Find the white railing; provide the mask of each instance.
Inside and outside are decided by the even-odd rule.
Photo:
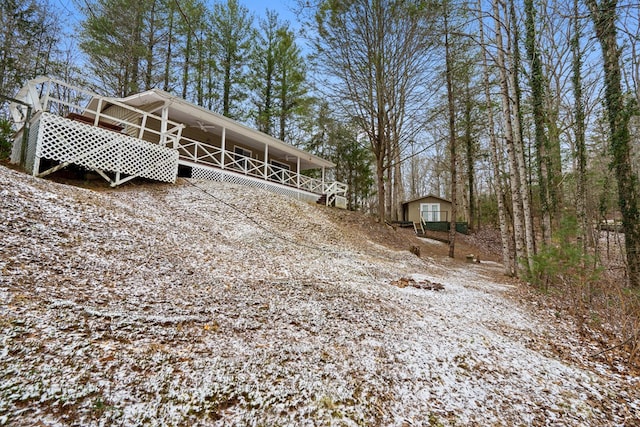
[[[323,189],[324,191],[324,183],[320,180],[306,176],[300,174],[300,183],[299,187],[308,191],[315,193],[324,194]]]
[[[208,144],[204,144],[199,141],[190,139],[183,136],[176,147],[178,151],[180,159],[188,160],[193,162],[215,167],[222,168],[222,164],[221,160],[222,156],[222,149]]]
[[[325,194],[332,194],[341,196],[345,196],[347,191],[347,185],[337,181],[335,181],[328,184],[324,191]]]
[[[329,184],[327,188],[324,190],[324,194],[326,194],[326,206],[336,206],[345,209],[347,204],[346,197],[347,186],[344,184],[336,181]]]
[[[340,182],[324,182],[323,180],[306,176],[284,168],[279,167],[251,157],[225,150],[218,147],[182,136],[177,147],[180,159],[189,162],[205,165],[272,182],[318,194],[326,194],[332,197],[332,201],[338,196],[346,196],[347,185]]]
[[[34,113],[44,111],[96,126],[103,127],[123,133],[136,138],[156,142],[160,145],[174,148],[178,145],[184,125],[180,123],[163,118],[153,113],[123,103],[115,99],[101,96],[50,77],[41,77],[30,81],[16,94],[16,99],[30,104]],[[25,114],[26,107],[16,104],[10,104],[14,120],[17,124]],[[157,130],[147,126],[150,118],[154,119],[161,123],[161,129]]]

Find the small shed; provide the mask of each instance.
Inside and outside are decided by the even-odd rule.
[[[407,221],[416,223],[421,222],[446,222],[450,221],[452,205],[450,201],[440,197],[430,194],[411,200],[407,201],[402,204],[403,210],[403,221]]]

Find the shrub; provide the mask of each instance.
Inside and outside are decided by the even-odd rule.
[[[4,118],[0,118],[0,160],[4,160],[10,156],[12,147],[12,140],[13,132],[12,125],[10,121]]]
[[[562,220],[560,229],[550,244],[542,246],[538,253],[534,257],[534,263],[533,270],[528,278],[530,282],[537,286],[544,292],[560,292],[573,298],[575,303],[588,304],[596,291],[596,284],[600,281],[602,269],[597,267],[593,256],[584,252],[581,243],[576,239],[577,225],[576,217],[566,217]]]
[[[560,229],[551,244],[542,246],[534,258],[534,267],[528,278],[529,282],[537,286],[541,291],[552,295],[552,304],[574,316],[582,332],[600,343],[604,349],[591,355],[612,362],[616,358],[613,353],[621,357],[628,366],[640,367],[640,290],[626,288],[624,278],[620,276],[619,270],[601,266],[592,253],[583,251],[581,243],[576,238],[577,224],[574,217],[563,218]]]

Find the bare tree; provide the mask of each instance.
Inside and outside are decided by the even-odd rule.
[[[604,71],[605,99],[610,135],[612,155],[618,189],[618,203],[622,215],[629,285],[634,288],[640,288],[640,213],[638,199],[638,177],[633,171],[631,163],[631,153],[629,123],[631,115],[631,109],[635,103],[625,98],[621,86],[621,75],[620,60],[621,50],[618,45],[616,24],[617,14],[617,0],[586,0],[594,24],[596,35],[601,45],[602,49]]]
[[[336,103],[367,135],[375,159],[377,182],[378,216],[381,221],[388,214],[385,181],[389,169],[397,166],[396,173],[400,171],[398,162],[405,140],[405,127],[409,109],[424,93],[423,77],[426,73],[427,53],[429,46],[430,15],[425,3],[418,1],[357,0],[349,2],[326,0],[318,5],[315,17],[317,36],[314,41],[318,68],[326,78],[321,85],[330,89]],[[402,187],[396,185],[397,192]]]
[[[536,32],[536,13],[533,0],[524,0],[526,19],[526,47],[528,59],[530,63],[529,83],[531,90],[531,98],[534,127],[534,132],[540,201],[542,214],[542,232],[545,243],[549,244],[551,240],[551,213],[549,203],[549,183],[548,156],[547,152],[548,145],[545,122],[544,99],[544,79]]]
[[[443,17],[444,33],[445,63],[445,68],[447,95],[448,118],[450,161],[451,185],[451,212],[449,236],[449,247],[448,256],[453,258],[455,251],[456,223],[457,219],[457,164],[457,154],[456,147],[457,143],[456,132],[456,111],[454,99],[453,84],[453,62],[450,43],[449,12],[448,2],[445,2]]]
[[[509,29],[508,33],[511,37],[510,48],[507,52],[511,65],[508,75],[513,95],[508,98],[512,101],[513,139],[513,146],[516,160],[518,180],[524,227],[524,238],[525,248],[523,261],[528,272],[533,269],[533,257],[535,253],[535,239],[533,225],[533,214],[531,205],[530,182],[525,155],[525,151],[522,122],[523,113],[521,106],[521,89],[519,81],[521,67],[519,25],[514,2],[509,2],[509,10],[504,12],[509,14],[509,18],[505,18]]]
[[[573,5],[573,15],[570,19],[573,21],[574,31],[571,40],[573,75],[572,79],[574,95],[574,109],[575,122],[574,126],[575,142],[575,156],[577,161],[576,198],[576,208],[579,230],[579,235],[582,240],[582,245],[583,253],[586,253],[589,238],[587,214],[586,191],[586,172],[587,162],[585,138],[585,119],[584,102],[582,92],[582,70],[583,54],[580,45],[580,41],[582,32],[579,15],[579,5],[578,0],[574,0]]]
[[[517,264],[516,274],[519,275],[528,265],[523,266],[522,262],[527,260],[527,255],[525,243],[524,215],[522,205],[521,183],[516,150],[516,132],[513,126],[513,106],[509,87],[512,80],[508,74],[514,72],[508,68],[505,60],[506,54],[502,35],[504,23],[501,18],[499,0],[493,0],[493,12],[495,24],[496,59],[499,75],[503,119],[509,167],[509,180],[512,200],[513,220],[513,229],[514,233]]]
[[[493,179],[498,207],[498,215],[502,249],[503,265],[505,274],[510,276],[514,274],[514,270],[510,248],[510,240],[509,229],[504,198],[505,192],[502,183],[498,149],[497,137],[495,131],[495,124],[491,91],[489,66],[487,56],[487,46],[485,42],[484,31],[484,24],[482,16],[482,1],[478,0],[479,24],[479,34],[482,53],[483,79],[484,92],[487,111],[488,126],[490,142],[491,160],[494,179]]]

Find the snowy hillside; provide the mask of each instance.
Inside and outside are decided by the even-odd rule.
[[[636,425],[640,424],[640,380],[589,362],[572,331],[545,313],[531,313],[513,298],[510,284],[498,282],[500,267],[490,263],[475,265],[409,253],[408,234],[371,224],[361,227],[354,225],[364,218],[245,187],[210,182],[181,180],[175,185],[144,184],[115,189],[87,190],[31,177],[0,167],[0,425],[127,425],[313,426],[566,425],[571,426]],[[403,276],[444,285],[439,291],[392,285]],[[566,345],[566,358],[552,349]]]

